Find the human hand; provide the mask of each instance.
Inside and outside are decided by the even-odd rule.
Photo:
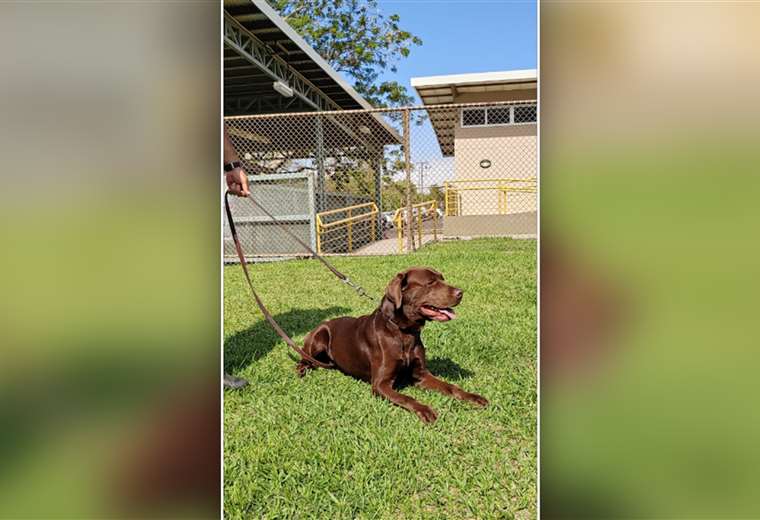
[[[229,191],[233,194],[240,197],[246,197],[250,195],[248,184],[247,174],[243,168],[239,167],[225,174],[226,181]]]

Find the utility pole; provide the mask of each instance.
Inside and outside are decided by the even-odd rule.
[[[430,164],[426,161],[421,161],[417,163],[419,179],[418,185],[420,194],[423,194],[424,190],[424,176],[425,170],[429,168]]]

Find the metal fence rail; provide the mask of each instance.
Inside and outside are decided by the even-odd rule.
[[[328,252],[346,252],[351,253],[358,244],[354,239],[354,235],[358,230],[360,235],[364,236],[363,224],[369,226],[369,241],[376,241],[376,233],[378,206],[373,202],[324,211],[316,214],[317,253],[322,254]],[[339,217],[337,220],[331,218]]]
[[[464,236],[530,236],[536,233],[537,188],[536,101],[499,102],[400,108],[225,117],[228,133],[250,178],[252,195],[318,250],[326,254],[386,254],[408,252],[433,241]],[[232,212],[243,223],[241,237],[244,252],[249,259],[304,255],[298,245],[259,217],[248,200],[237,200]],[[224,254],[232,260],[234,252],[227,243]]]
[[[412,205],[412,213],[413,225],[411,226],[416,233],[417,242],[416,243],[418,247],[423,245],[423,229],[425,221],[431,224],[429,231],[432,235],[432,241],[438,241],[439,223],[438,204],[437,200],[431,200]],[[405,231],[408,227],[404,225],[407,217],[407,213],[406,208],[400,208],[395,212],[393,220],[397,231],[398,252],[402,254],[405,250]]]
[[[473,179],[449,181],[444,181],[445,216],[461,216],[463,209],[462,196],[464,192],[486,192],[476,203],[473,211],[486,211],[496,205],[496,213],[502,215],[526,210],[529,205],[524,203],[521,196],[512,195],[512,205],[508,194],[537,194],[537,184],[536,179]]]

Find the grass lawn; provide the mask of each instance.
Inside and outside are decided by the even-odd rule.
[[[224,401],[225,516],[233,518],[534,518],[536,495],[536,243],[532,240],[486,239],[429,245],[413,255],[360,258],[334,258],[335,265],[376,296],[397,272],[414,265],[427,265],[443,272],[449,282],[464,289],[465,295],[456,319],[447,323],[429,323],[422,332],[432,373],[488,398],[491,404],[486,410],[421,389],[407,388],[402,391],[437,410],[438,421],[426,426],[413,414],[372,396],[369,385],[332,370],[316,369],[300,380],[295,373],[295,356],[269,327],[251,300],[239,266],[226,266],[224,276],[225,369],[251,382],[243,391],[226,391]],[[319,262],[302,260],[252,266],[252,275],[258,291],[281,326],[300,343],[307,332],[326,318],[369,313],[373,307],[339,282]]]

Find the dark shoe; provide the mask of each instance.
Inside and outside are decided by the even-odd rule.
[[[245,379],[230,375],[225,373],[224,376],[224,388],[229,389],[239,389],[244,387],[249,383]]]

